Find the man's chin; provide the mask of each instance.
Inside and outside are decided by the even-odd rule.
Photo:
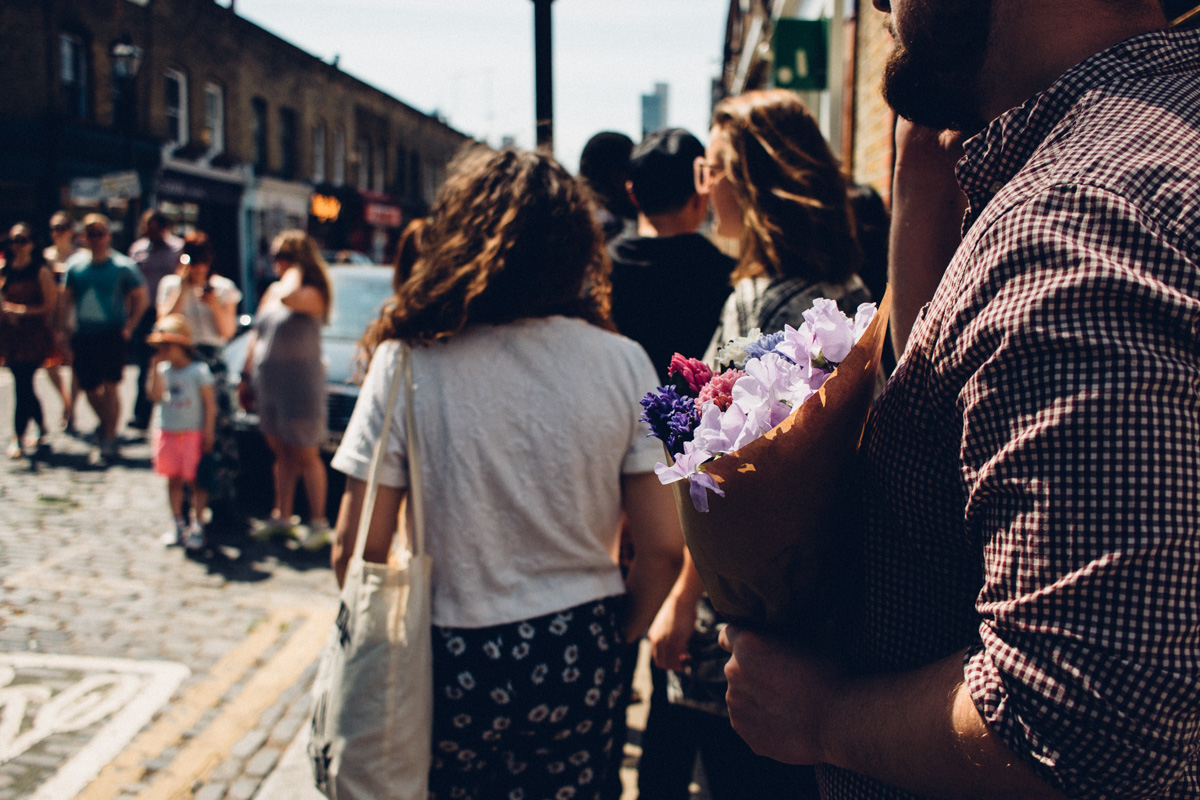
[[[974,134],[986,126],[976,108],[976,91],[960,79],[956,80],[944,75],[929,75],[921,77],[911,74],[901,66],[890,63],[884,75],[883,92],[885,101],[900,116],[916,124],[939,130],[951,130]]]

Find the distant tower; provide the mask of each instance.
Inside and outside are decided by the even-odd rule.
[[[667,83],[656,83],[653,94],[641,94],[642,114],[642,133],[643,137],[650,132],[668,127],[668,96],[669,88]]]

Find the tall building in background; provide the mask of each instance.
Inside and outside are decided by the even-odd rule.
[[[664,128],[668,126],[668,96],[669,88],[667,83],[656,83],[653,94],[641,94],[642,114],[642,137],[650,132]]]

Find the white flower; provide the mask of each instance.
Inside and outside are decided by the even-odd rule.
[[[731,340],[718,350],[714,367],[728,365],[732,365],[740,370],[745,363],[747,356],[747,348],[758,341],[762,335],[758,328],[753,328],[743,337],[737,337]]]

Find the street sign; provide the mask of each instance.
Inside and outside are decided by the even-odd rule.
[[[826,89],[828,82],[829,20],[807,20],[783,18],[776,21],[772,35],[772,50],[773,54],[772,75],[774,87],[800,91],[818,91]]]

